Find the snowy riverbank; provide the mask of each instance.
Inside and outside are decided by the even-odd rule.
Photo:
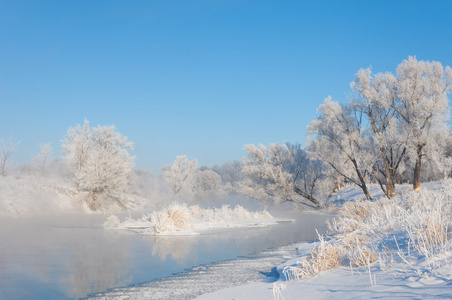
[[[338,196],[348,195],[353,202],[343,205],[336,222],[331,226],[336,233],[329,239],[311,244],[305,244],[298,247],[298,256],[278,265],[277,271],[280,276],[276,282],[270,283],[261,281],[202,295],[196,299],[364,299],[389,298],[429,299],[434,298],[452,298],[452,240],[451,236],[452,222],[452,185],[450,181],[442,184],[435,183],[425,184],[420,192],[409,191],[409,187],[399,187],[400,197],[389,200],[382,198],[373,202],[358,201],[359,196],[351,197],[354,193],[353,189],[342,191]]]
[[[425,184],[420,192],[412,192],[408,186],[398,186],[399,197],[388,200],[380,195],[376,186],[372,188],[376,199],[372,202],[360,201],[361,195],[355,188],[345,189],[336,195],[336,203],[347,201],[339,210],[337,219],[330,228],[336,230],[333,235],[317,242],[293,244],[270,251],[270,256],[264,256],[267,263],[247,257],[247,259],[220,263],[192,269],[186,274],[132,287],[114,290],[105,294],[97,295],[95,299],[153,299],[153,294],[158,299],[169,299],[175,297],[182,299],[189,299],[198,296],[198,299],[327,299],[335,298],[346,299],[399,298],[452,298],[452,244],[451,239],[452,183],[440,183]]]

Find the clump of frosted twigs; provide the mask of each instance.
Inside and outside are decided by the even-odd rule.
[[[391,267],[392,261],[392,253],[396,253],[404,262],[412,267],[410,256],[414,254],[418,258],[422,258],[423,268],[428,267],[432,270],[447,262],[447,253],[452,250],[452,181],[448,181],[443,184],[444,189],[412,191],[391,199],[384,198],[374,201],[364,201],[348,202],[340,209],[337,217],[328,224],[332,238],[327,241],[320,236],[320,244],[315,248],[296,266],[287,267],[284,271],[285,276],[290,280],[297,280],[314,276],[322,271],[342,266],[359,267],[369,267],[374,262],[378,261],[381,269],[385,271]]]
[[[251,212],[239,205],[232,208],[224,204],[221,208],[205,209],[196,205],[192,206],[188,206],[184,204],[175,203],[167,206],[158,211],[151,212],[145,215],[140,219],[137,220],[129,219],[121,223],[116,216],[110,216],[104,224],[104,227],[108,229],[140,229],[146,231],[141,233],[155,234],[170,233],[185,231],[188,232],[197,228],[204,228],[221,227],[225,224],[225,227],[247,225],[246,221],[253,221],[254,224],[256,220],[267,221],[273,218],[267,211]]]
[[[332,244],[324,240],[324,238],[320,235],[320,244],[310,252],[308,254],[304,260],[300,262],[300,265],[295,267],[289,267],[284,269],[283,272],[287,279],[291,281],[294,280],[298,280],[308,278],[314,276],[320,272],[331,269],[339,267],[341,265],[342,257],[342,248]]]

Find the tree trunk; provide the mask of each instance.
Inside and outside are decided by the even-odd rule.
[[[294,191],[298,194],[314,204],[316,208],[320,208],[321,206],[319,201],[304,191],[298,188],[299,187],[294,187]]]
[[[389,199],[395,196],[395,192],[394,175],[391,173],[393,172],[388,172],[386,178],[386,195]]]
[[[360,186],[367,199],[367,200],[371,200],[371,197],[366,184],[364,178],[359,170],[358,165],[355,159],[351,159],[352,162],[354,166],[356,174],[357,174],[360,182]]]
[[[367,199],[367,200],[371,200],[371,197],[366,184],[365,182],[362,182],[362,184],[361,188]]]
[[[421,188],[421,171],[422,155],[423,145],[418,145],[417,148],[417,158],[414,170],[413,187],[413,188],[415,191],[419,191]]]

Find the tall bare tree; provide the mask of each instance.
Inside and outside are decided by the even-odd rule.
[[[1,139],[0,142],[0,171],[2,176],[6,176],[7,167],[8,165],[8,161],[12,155],[17,149],[20,142],[11,136],[9,139],[5,141],[6,140]]]

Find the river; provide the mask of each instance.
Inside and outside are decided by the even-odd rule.
[[[301,241],[317,240],[316,228],[322,235],[326,230],[325,221],[328,216],[319,214],[291,213],[288,217],[295,220],[264,228],[222,230],[215,233],[195,236],[142,236],[133,232],[117,230],[106,230],[102,227],[105,217],[101,215],[71,215],[5,218],[0,220],[0,299],[77,299],[93,293],[106,291],[107,289],[151,281],[161,277],[166,277],[192,267],[240,257],[259,251]]]

